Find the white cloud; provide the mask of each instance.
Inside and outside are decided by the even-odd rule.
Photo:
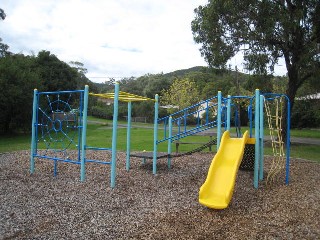
[[[87,77],[122,77],[139,76],[149,73],[169,72],[180,69],[206,64],[199,52],[199,46],[194,43],[191,30],[191,22],[194,17],[194,9],[200,5],[206,4],[208,0],[97,0],[93,1],[85,0],[27,0],[1,0],[1,6],[5,11],[8,17],[1,22],[0,35],[13,52],[22,52],[26,54],[43,50],[48,50],[65,62],[74,61],[83,62],[88,69]],[[104,81],[108,79],[91,78],[95,81]]]

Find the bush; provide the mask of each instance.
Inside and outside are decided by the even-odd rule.
[[[113,119],[113,109],[108,106],[103,107],[101,106],[92,106],[90,110],[91,115],[95,117],[111,120]]]
[[[296,101],[292,110],[291,119],[291,127],[294,128],[316,128],[320,127],[320,100],[299,100],[301,101]]]

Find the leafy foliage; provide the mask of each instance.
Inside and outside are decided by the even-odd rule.
[[[0,40],[0,58],[3,57],[10,55],[12,54],[8,51],[9,47],[8,45],[3,43],[1,37]]]
[[[22,54],[13,54],[8,51],[8,46],[0,42],[1,51],[0,60],[0,83],[2,90],[0,93],[0,134],[6,134],[21,131],[25,132],[30,130],[31,126],[33,95],[33,89],[37,88],[40,91],[45,91],[68,90],[83,88],[85,84],[89,81],[85,76],[80,74],[77,70],[71,67],[67,64],[61,61],[54,55],[47,51],[42,51],[36,56],[26,56]]]
[[[198,102],[200,100],[199,97],[199,93],[196,86],[195,82],[191,81],[187,78],[183,78],[185,79],[176,79],[172,84],[168,90],[163,90],[162,93],[162,99],[161,104],[168,105],[178,106],[180,108],[178,109],[183,109]]]
[[[202,44],[200,51],[210,66],[219,67],[225,67],[227,61],[239,51],[243,52],[246,63],[246,68],[260,74],[272,73],[275,65],[280,57],[284,57],[288,73],[289,80],[286,92],[293,104],[296,93],[299,87],[308,79],[312,76],[319,74],[320,59],[319,50],[320,39],[319,34],[319,16],[320,2],[317,0],[294,1],[296,0],[277,1],[269,0],[263,1],[243,0],[245,1],[223,0],[212,0],[205,6],[199,6],[195,11],[196,16],[192,23],[192,29],[194,36],[195,42]]]
[[[39,66],[39,72],[43,87],[47,91],[57,91],[65,89],[76,89],[77,85],[77,72],[66,63],[59,60],[56,56],[52,54],[48,51],[41,51],[36,58],[36,65]]]
[[[31,120],[32,99],[33,95],[33,90],[39,83],[37,71],[34,71],[34,62],[32,58],[21,55],[12,55],[0,59],[0,83],[2,90],[0,93],[0,109],[1,113],[0,118],[0,132],[7,133],[16,129],[21,129],[25,131],[31,126],[30,120]]]
[[[292,118],[291,117],[292,124],[291,124],[293,128],[306,128],[319,127],[320,125],[320,100],[318,99],[305,99],[307,100],[302,100],[296,101],[296,103],[293,109]]]

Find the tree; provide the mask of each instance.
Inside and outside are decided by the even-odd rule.
[[[0,83],[2,90],[0,93],[0,134],[6,134],[21,130],[25,132],[29,130],[31,126],[32,105],[33,89],[39,87],[39,75],[34,63],[35,61],[34,57],[26,56],[22,54],[16,54],[0,58]]]
[[[286,93],[290,100],[292,109],[297,91],[302,84],[310,78],[320,73],[320,55],[319,51],[320,41],[320,0],[244,0],[240,1],[232,0],[210,0],[208,4],[204,6],[199,6],[195,11],[195,18],[192,22],[192,31],[196,42],[202,44],[200,51],[210,66],[221,67],[225,67],[228,60],[234,56],[237,52],[242,51],[244,55],[245,66],[248,70],[264,74],[273,72],[275,66],[278,62],[279,58],[284,58],[289,78]]]
[[[166,104],[170,105],[179,106],[179,109],[183,109],[189,106],[198,102],[199,100],[199,93],[196,86],[195,82],[189,80],[189,79],[185,78],[183,79],[176,79],[172,84],[168,90],[163,90],[161,96],[160,100],[161,104]]]
[[[86,68],[85,68],[83,63],[76,61],[70,61],[69,64],[71,67],[75,68],[78,72],[79,73],[84,75],[88,72]]]
[[[78,74],[77,70],[71,67],[66,63],[60,60],[53,54],[48,51],[43,50],[39,52],[36,58],[36,63],[39,70],[44,90],[45,91],[49,91],[70,90],[77,89],[78,82],[77,81]]]
[[[6,17],[6,15],[3,9],[0,8],[0,19],[4,20]]]
[[[168,89],[172,82],[170,79],[170,78],[163,76],[163,74],[151,74],[153,75],[149,75],[145,76],[148,80],[144,88],[143,95],[144,95],[150,98],[154,98],[155,95],[160,93],[163,89],[164,90]]]
[[[85,85],[88,85],[90,90],[90,92],[94,92],[97,93],[98,91],[97,85],[93,83],[84,75],[88,72],[83,63],[76,61],[70,61],[69,64],[77,73],[77,78],[76,76],[77,81],[77,85],[76,89],[83,89]]]
[[[83,89],[85,84],[92,86],[91,90],[95,90],[95,86],[87,79],[83,73],[61,61],[54,55],[47,51],[42,51],[36,56],[26,56],[22,54],[14,54],[7,51],[9,47],[0,41],[0,83],[2,91],[0,91],[0,134],[6,134],[23,130],[25,132],[30,130],[31,122],[33,91],[36,87],[40,91],[47,91],[66,90]]]
[[[8,51],[9,47],[7,44],[2,43],[2,38],[0,38],[0,58],[10,55],[11,55],[11,52]]]
[[[245,83],[245,89],[246,89],[254,93],[255,89],[259,89],[262,93],[268,93],[273,92],[273,86],[272,82],[273,76],[271,75],[250,75],[248,79]]]

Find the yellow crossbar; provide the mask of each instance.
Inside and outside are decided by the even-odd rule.
[[[130,102],[147,101],[156,101],[153,99],[149,98],[133,94],[121,91],[119,93],[119,101],[126,102]],[[110,99],[114,99],[114,93],[104,93],[98,94],[90,93],[91,96],[94,96],[102,98]]]

